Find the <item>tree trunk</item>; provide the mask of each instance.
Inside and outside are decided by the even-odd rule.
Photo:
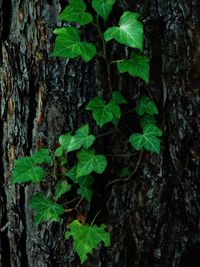
[[[147,86],[138,79],[134,79],[125,75],[121,78],[113,76],[113,86],[119,86],[123,93],[129,100],[133,108],[143,94],[151,95],[159,108],[158,124],[164,131],[161,156],[144,152],[139,168],[130,181],[117,183],[107,187],[107,183],[115,178],[116,170],[123,161],[113,158],[113,168],[102,178],[95,183],[96,191],[88,216],[93,217],[99,208],[103,210],[96,222],[105,222],[112,227],[111,237],[112,245],[109,249],[102,248],[83,266],[130,267],[180,267],[195,266],[195,260],[200,263],[200,237],[199,233],[200,197],[198,173],[199,169],[198,152],[199,143],[198,138],[199,127],[198,114],[200,78],[200,68],[198,64],[200,59],[200,8],[198,0],[160,0],[142,1],[120,0],[115,11],[117,15],[120,9],[140,12],[145,26],[145,49],[151,59],[151,67],[150,84]],[[10,181],[14,160],[20,156],[28,155],[43,144],[55,149],[58,136],[68,130],[76,130],[88,117],[85,111],[85,105],[90,99],[98,94],[106,96],[108,92],[103,70],[104,66],[96,59],[86,65],[81,59],[71,60],[56,59],[49,56],[54,43],[53,30],[60,25],[57,19],[63,1],[39,0],[31,1],[0,0],[0,34],[1,42],[0,49],[1,107],[0,130],[0,223],[0,266],[4,267],[25,266],[29,267],[66,266],[81,266],[70,243],[63,238],[66,228],[64,218],[61,224],[51,223],[37,225],[33,224],[33,213],[29,204],[30,197],[39,190],[39,186],[27,185],[12,185]],[[97,150],[106,153],[124,153],[128,148],[123,144],[134,130],[131,113],[122,125],[123,133],[105,137]],[[46,191],[50,191],[55,186],[55,178],[48,177]],[[137,161],[137,157],[127,159],[126,164],[134,168]],[[110,46],[113,55],[116,55],[116,46]],[[91,38],[95,39],[95,33],[91,31]]]

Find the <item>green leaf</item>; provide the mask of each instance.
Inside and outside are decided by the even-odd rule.
[[[70,22],[75,22],[81,25],[85,25],[92,22],[93,18],[91,14],[87,12],[85,12],[86,10],[86,6],[83,0],[70,0],[69,3],[69,4],[59,16],[58,18],[65,21]]]
[[[98,96],[94,98],[88,103],[87,107],[86,105],[86,110],[91,110],[93,111],[99,108],[99,109],[103,108],[106,104],[106,102],[101,98],[103,97]]]
[[[145,141],[145,139],[142,134],[136,133],[135,133],[131,135],[129,140],[132,146],[137,150],[141,150],[143,148]]]
[[[82,146],[87,149],[92,145],[95,140],[95,136],[93,135],[89,135],[89,125],[87,124],[85,124],[77,130],[75,135],[72,138],[69,144],[67,151],[69,152],[71,151],[80,149]]]
[[[69,226],[70,226],[70,230],[69,232],[65,232],[65,237],[67,240],[71,236],[73,236],[73,243],[74,247],[78,254],[82,263],[86,261],[87,259],[87,255],[88,253],[92,253],[93,249],[99,248],[98,247],[98,245],[103,241],[105,246],[110,246],[110,235],[109,233],[105,231],[106,226],[103,224],[99,227],[95,225],[89,226],[80,224],[78,220],[74,220]]]
[[[68,164],[68,162],[67,158],[61,155],[60,164],[60,166],[65,166],[63,165]]]
[[[66,173],[66,177],[67,175],[74,183],[78,183],[80,186],[81,187],[87,187],[91,185],[92,184],[94,180],[93,176],[89,175],[88,175],[77,177],[77,166],[74,166],[73,168]]]
[[[40,148],[39,150],[35,152],[32,156],[32,160],[33,159],[35,164],[50,163],[51,163],[52,159],[52,158],[48,149],[44,148]]]
[[[145,136],[150,138],[151,137],[158,136],[162,136],[162,132],[157,126],[153,125],[149,124],[151,125],[146,125],[144,129],[143,130],[143,131],[145,135]]]
[[[98,125],[101,127],[107,123],[113,121],[113,119],[119,119],[121,116],[121,111],[118,105],[117,105],[111,101],[110,100],[108,104],[100,97],[95,97],[94,99],[90,101],[86,108],[88,110],[92,110],[92,115]]]
[[[140,119],[140,125],[143,130],[148,124],[151,124],[156,125],[156,121],[154,116],[152,115],[148,115],[148,114],[144,116]]]
[[[93,44],[90,43],[85,41],[81,41],[79,31],[74,27],[62,27],[64,28],[57,29],[53,32],[58,35],[56,38],[54,50],[52,54],[54,56],[62,57],[67,58],[75,58],[79,56],[81,56],[84,61],[87,62],[91,60],[96,54],[97,53],[96,48]]]
[[[82,150],[78,152],[77,151],[78,163],[76,175],[77,178],[83,176],[87,175],[94,171],[99,174],[103,173],[107,165],[107,161],[105,156],[103,155],[95,155],[95,151],[91,150]]]
[[[58,200],[61,196],[69,191],[70,191],[72,186],[65,180],[61,180],[56,184],[55,195],[55,199]]]
[[[88,175],[84,176],[78,177],[78,182],[81,187],[87,187],[91,185],[94,181],[94,177],[90,175]]]
[[[28,182],[31,181],[34,183],[37,183],[41,181],[45,175],[45,172],[43,168],[36,166],[34,160],[30,157],[24,157],[17,159],[15,162],[15,167],[13,173],[12,179],[12,183]]]
[[[81,186],[77,191],[78,195],[79,194],[89,202],[91,202],[92,197],[93,193],[93,191],[90,186]]]
[[[64,152],[63,148],[64,147],[60,146],[55,150],[55,156],[58,157],[62,157],[62,156]]]
[[[129,59],[124,59],[124,60],[117,63],[117,66],[120,73],[128,72],[130,75],[142,78],[147,84],[149,81],[149,68],[150,70],[149,62],[149,58],[140,54],[136,52],[132,52],[131,54],[131,58]]]
[[[113,4],[117,1],[115,0],[93,0],[92,2],[92,6],[98,15],[99,15],[105,20],[103,21],[107,21],[108,18],[112,10]]]
[[[67,133],[63,135],[60,135],[59,140],[60,146],[56,149],[55,154],[55,156],[59,157],[63,157],[62,156],[64,152],[68,152],[68,148],[72,138],[71,133]]]
[[[158,114],[158,110],[156,106],[154,101],[148,97],[147,96],[143,96],[140,100],[138,105],[136,106],[136,110],[135,108],[137,114],[141,116],[145,114],[145,113],[151,115]]]
[[[65,175],[71,179],[74,183],[78,183],[78,179],[76,174],[77,172],[77,166],[73,166],[69,171],[67,171]]]
[[[60,135],[59,140],[59,142],[64,151],[67,151],[68,149],[68,147],[70,143],[72,138],[71,133],[67,133],[63,135]]]
[[[126,100],[119,91],[113,91],[111,100],[110,101],[110,102],[118,105],[123,104],[127,104],[127,101]]]
[[[149,151],[154,152],[159,154],[160,152],[160,140],[156,137],[162,135],[162,131],[157,127],[155,125],[149,124],[148,126],[147,124],[143,130],[143,134],[135,133],[131,135],[129,140],[131,144],[136,150],[140,150],[143,148]]]
[[[143,48],[143,38],[144,40],[143,31],[143,25],[138,19],[140,15],[137,13],[135,13],[127,11],[121,16],[119,23],[119,27],[115,26],[111,27],[112,28],[107,29],[104,35],[105,40],[108,41],[112,39],[114,39],[120,43],[133,48],[137,48],[141,50],[142,52]]]
[[[46,197],[44,194],[40,192],[32,197],[31,202],[31,206],[35,211],[36,214],[35,215],[34,219],[35,223],[39,224],[42,221],[59,221],[59,216],[63,214],[64,213],[64,209],[61,205],[54,203],[51,199]]]

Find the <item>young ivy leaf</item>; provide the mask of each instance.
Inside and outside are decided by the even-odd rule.
[[[93,144],[95,140],[95,136],[93,135],[89,135],[89,125],[87,124],[85,124],[76,131],[76,134],[72,137],[68,146],[67,152],[80,149],[82,146],[86,149],[87,149]]]
[[[160,153],[160,139],[157,138],[157,136],[161,136],[162,135],[162,131],[157,127],[155,125],[149,124],[151,125],[147,125],[143,130],[143,134],[135,133],[130,136],[129,141],[133,147],[137,150],[141,150],[143,148],[149,151],[154,152],[158,154]]]
[[[76,174],[76,178],[87,175],[93,172],[94,171],[99,174],[103,173],[107,165],[107,160],[105,156],[103,155],[95,155],[95,151],[93,150],[86,150],[82,149],[81,151],[77,152],[78,162],[78,163]]]
[[[12,183],[16,183],[27,182],[31,181],[34,183],[38,183],[42,180],[45,175],[45,172],[43,168],[36,166],[33,158],[29,157],[24,157],[17,159],[15,162],[15,167],[13,173],[12,179]]]
[[[149,62],[149,58],[140,54],[136,52],[132,52],[131,54],[131,58],[129,59],[124,59],[124,60],[117,63],[117,66],[120,73],[128,72],[131,76],[134,76],[142,78],[147,84],[149,81],[149,68],[150,70]]]
[[[83,0],[70,0],[69,3],[69,4],[59,16],[58,18],[65,21],[70,22],[75,22],[81,25],[82,26],[92,22],[93,18],[91,14],[87,12],[85,12],[86,10],[86,5]]]
[[[67,133],[67,134],[62,135],[59,137],[59,141],[60,145],[56,150],[55,152],[55,156],[60,157],[64,154],[63,153],[68,151],[68,147],[71,141],[72,137],[71,133]]]
[[[70,230],[69,232],[65,232],[65,238],[68,239],[72,236],[73,236],[73,243],[74,247],[78,254],[82,263],[86,261],[87,259],[87,255],[88,253],[92,253],[93,249],[99,248],[98,247],[98,245],[103,241],[105,246],[110,246],[110,235],[109,233],[105,231],[106,226],[103,224],[99,227],[95,225],[90,226],[88,225],[84,225],[80,224],[78,220],[74,220],[69,226],[70,226]]]
[[[77,166],[75,166],[77,165],[73,166],[73,168],[66,172],[66,176],[70,178],[74,183],[78,183],[81,187],[88,186],[92,184],[94,180],[93,176],[89,175],[88,175],[77,177]]]
[[[85,175],[87,176],[82,176],[77,179],[80,186],[80,187],[77,191],[78,195],[79,194],[89,202],[90,202],[93,194],[93,189],[92,191],[91,184],[93,183],[94,179],[94,177],[90,175]]]
[[[96,122],[100,127],[103,127],[103,125],[109,122],[112,122],[114,118],[119,119],[121,116],[121,111],[118,105],[114,103],[111,100],[107,105],[106,102],[100,97],[95,97],[94,99],[90,101],[86,108],[86,110],[92,110],[92,115]]]
[[[140,119],[140,125],[143,130],[148,124],[151,124],[156,125],[156,121],[154,116],[152,115],[147,115],[149,114],[145,115]]]
[[[135,110],[137,114],[141,116],[145,114],[145,113],[151,115],[158,114],[158,110],[156,106],[154,101],[148,97],[147,96],[143,96],[140,100],[138,105],[136,106]]]
[[[113,91],[111,100],[110,101],[110,102],[118,105],[123,104],[127,104],[127,101],[126,100],[119,91]]]
[[[93,193],[93,192],[92,188],[88,185],[89,186],[81,186],[77,191],[78,195],[79,194],[89,202],[91,202],[92,197]]]
[[[69,191],[70,191],[72,186],[65,180],[61,180],[56,184],[55,195],[55,199],[58,200],[61,196]]]
[[[78,183],[78,181],[79,177],[78,179],[76,174],[77,172],[77,166],[73,166],[70,170],[67,171],[65,175],[71,179],[74,183]]]
[[[31,200],[31,206],[35,211],[36,214],[34,218],[35,223],[39,224],[40,222],[45,221],[59,221],[59,216],[63,214],[64,213],[64,209],[61,205],[54,203],[51,199],[46,197],[44,194],[40,192],[33,196]]]
[[[74,27],[62,27],[64,28],[57,29],[53,32],[59,36],[56,37],[55,46],[52,55],[53,56],[68,58],[75,58],[79,56],[81,56],[84,61],[87,62],[91,60],[96,54],[97,53],[96,48],[93,44],[90,43],[85,41],[81,41],[79,31]]]
[[[48,149],[44,148],[40,148],[39,150],[35,152],[32,156],[32,160],[33,159],[35,164],[50,163],[51,163],[52,159],[52,158]]]
[[[143,49],[143,38],[144,40],[143,31],[143,24],[137,19],[141,16],[137,13],[135,13],[128,11],[121,16],[119,23],[119,27],[115,26],[108,28],[104,34],[104,37],[106,41],[108,41],[112,39],[114,39],[120,43],[133,48],[137,48],[142,51]]]
[[[92,2],[92,6],[96,12],[96,13],[102,17],[104,21],[108,21],[107,20],[112,10],[113,4],[117,1],[115,0],[93,0]]]

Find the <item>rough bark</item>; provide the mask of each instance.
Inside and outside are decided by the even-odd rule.
[[[198,189],[200,184],[198,177],[199,171],[199,140],[199,118],[198,111],[199,99],[198,92],[200,85],[200,43],[199,39],[200,27],[200,8],[198,0],[164,0],[122,1],[118,3],[121,8],[140,12],[145,26],[145,48],[151,59],[151,68],[150,85],[146,86],[138,79],[133,79],[125,75],[123,81],[120,77],[113,78],[113,84],[120,87],[133,106],[144,93],[153,97],[159,108],[160,113],[158,123],[165,133],[162,142],[162,153],[158,156],[148,153],[144,154],[138,171],[130,181],[123,183],[117,183],[105,189],[105,184],[116,177],[116,169],[111,170],[103,180],[95,185],[98,193],[88,216],[93,216],[98,207],[104,208],[101,220],[112,226],[112,246],[108,249],[100,249],[85,266],[131,267],[136,266],[160,267],[197,266],[194,260],[200,261],[199,220],[200,193]],[[34,0],[26,1],[0,0],[0,32],[1,42],[0,47],[1,107],[0,130],[0,208],[0,266],[26,266],[30,267],[65,266],[80,266],[74,252],[64,239],[65,221],[60,225],[50,223],[37,226],[33,224],[33,214],[28,204],[30,196],[40,188],[33,186],[11,185],[10,180],[14,160],[19,156],[28,155],[43,143],[54,148],[58,135],[68,130],[74,130],[85,120],[84,103],[97,94],[107,94],[106,84],[101,64],[96,60],[86,65],[79,59],[73,61],[59,60],[49,56],[53,43],[53,30],[58,24],[56,17],[61,8],[60,1]],[[135,127],[129,123],[133,120],[131,113],[122,126],[129,125],[123,133],[112,138],[106,137],[98,151],[122,153],[128,149],[121,144],[127,138]],[[56,179],[49,177],[46,189],[50,191]],[[126,163],[132,167],[136,164],[137,158],[129,158]],[[116,158],[113,166],[117,166],[122,162]],[[114,55],[117,47],[111,46],[111,50]],[[119,7],[114,11],[119,15]],[[90,38],[95,38],[92,31]]]

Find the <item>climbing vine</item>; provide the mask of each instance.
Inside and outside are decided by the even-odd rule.
[[[104,59],[107,69],[107,83],[110,97],[107,100],[100,96],[96,96],[87,104],[86,109],[89,112],[99,128],[103,128],[107,124],[113,124],[116,128],[122,116],[122,111],[121,106],[129,104],[120,91],[113,90],[111,78],[111,64],[115,64],[117,72],[122,73],[128,72],[131,76],[140,77],[145,83],[149,83],[149,60],[147,56],[142,54],[144,35],[142,22],[139,20],[140,14],[128,11],[124,12],[120,18],[118,24],[109,28],[103,33],[99,21],[102,20],[106,24],[113,7],[116,3],[116,0],[93,0],[90,6],[96,14],[95,17],[87,11],[87,7],[83,0],[70,0],[68,5],[61,13],[58,18],[63,21],[67,21],[67,26],[55,29],[56,39],[52,56],[70,59],[81,57],[83,61],[87,62],[92,61],[95,56],[99,57]],[[22,157],[16,160],[12,177],[12,183],[24,183],[31,182],[35,184],[45,181],[45,177],[49,175],[54,175],[58,181],[50,197],[43,192],[39,192],[30,199],[30,204],[34,211],[34,221],[38,224],[45,221],[54,221],[59,222],[61,217],[75,209],[77,210],[84,198],[88,202],[92,201],[93,191],[92,185],[94,181],[94,173],[103,174],[108,164],[107,156],[103,154],[97,154],[94,147],[94,143],[98,142],[98,138],[92,132],[89,123],[85,123],[73,133],[69,132],[59,136],[59,144],[55,151],[48,148],[41,148],[29,157]],[[158,114],[158,110],[153,100],[147,96],[143,96],[134,110],[138,117],[140,122],[141,132],[132,133],[129,139],[130,146],[130,150],[141,151],[138,162],[132,172],[128,167],[122,169],[119,179],[115,179],[107,184],[108,186],[119,181],[128,181],[137,170],[141,156],[144,150],[160,154],[160,137],[163,133],[156,125],[156,120],[154,116]],[[73,237],[74,248],[78,254],[82,263],[87,260],[87,255],[93,251],[103,241],[105,246],[110,246],[110,234],[106,229],[105,225],[98,226],[94,225],[94,219],[90,225],[76,218],[69,225],[69,230],[65,234],[66,239]],[[108,54],[107,47],[107,43],[111,40],[127,47],[132,50],[129,57],[115,60],[111,60]],[[101,41],[100,47],[102,49],[98,52],[97,45],[81,39],[81,26],[87,28],[88,23],[92,25],[98,34]],[[75,189],[79,197],[62,204],[63,197]],[[65,172],[54,173],[53,171],[57,165],[64,168]],[[78,202],[75,207],[70,206],[76,199]],[[68,160],[73,158],[73,164]]]

